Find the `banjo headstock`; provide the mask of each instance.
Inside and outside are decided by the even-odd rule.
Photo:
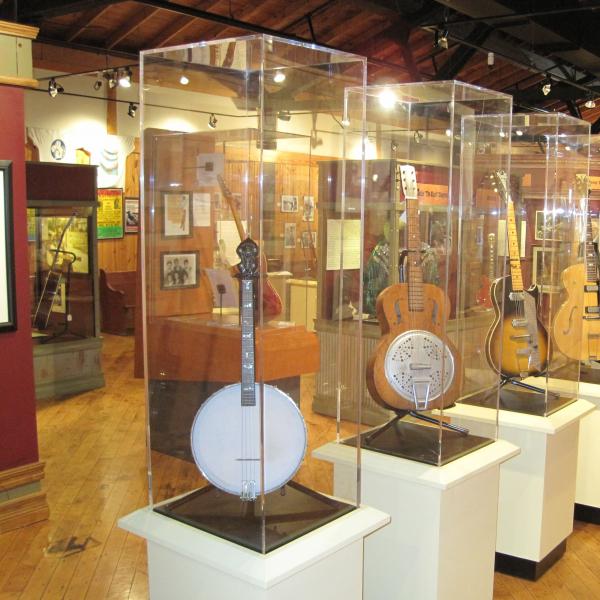
[[[249,237],[248,237],[240,243],[237,248],[236,251],[240,259],[240,263],[238,266],[240,277],[245,278],[249,278],[258,277],[259,273],[259,260],[258,262],[259,250],[258,245]]]

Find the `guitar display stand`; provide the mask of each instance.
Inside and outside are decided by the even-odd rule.
[[[371,444],[381,435],[389,429],[394,427],[400,420],[407,416],[411,416],[416,419],[421,420],[430,424],[439,425],[440,421],[434,418],[412,410],[409,411],[393,410],[396,416],[384,425],[365,437],[364,439],[367,444]],[[469,431],[467,428],[441,421],[441,426],[464,435],[468,435]]]
[[[547,392],[549,396],[558,399],[561,395],[554,392],[549,391],[543,388],[538,387],[528,383],[526,383],[519,379],[509,377],[501,376],[500,388],[502,389],[505,385],[509,384],[529,390],[543,395]]]

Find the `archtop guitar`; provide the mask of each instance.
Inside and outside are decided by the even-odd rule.
[[[558,350],[571,359],[581,361],[600,360],[600,281],[597,254],[593,243],[592,218],[598,219],[598,215],[588,215],[586,230],[585,258],[584,262],[573,265],[565,269],[562,274],[562,282],[568,294],[567,298],[557,311],[553,324],[553,337]]]

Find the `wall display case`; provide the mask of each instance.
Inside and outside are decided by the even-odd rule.
[[[502,326],[490,331],[485,351],[501,364],[502,389],[499,408],[545,416],[577,398],[580,362],[591,362],[600,352],[600,311],[597,292],[598,280],[593,239],[594,216],[590,217],[587,208],[590,124],[557,112],[549,115],[513,114],[510,179],[505,189],[507,208],[506,222],[501,224],[507,238],[498,240],[497,254],[508,263],[504,282]],[[501,298],[499,286],[495,286],[497,299]]]
[[[100,339],[96,225],[96,168],[85,165],[57,165],[53,163],[26,163],[28,203],[28,231],[32,332],[34,343],[34,362],[36,374],[36,396],[40,398],[79,392],[103,386],[104,382],[100,361],[101,343]]]
[[[314,445],[359,432],[358,406],[341,421],[312,412],[316,377],[325,366],[319,358],[325,351],[330,386],[342,405],[348,392],[340,383],[340,374],[351,348],[322,348],[306,314],[286,321],[286,309],[268,273],[289,273],[295,282],[308,282],[294,287],[295,296],[314,293],[321,240],[318,179],[322,163],[342,160],[345,130],[343,126],[344,88],[364,85],[365,59],[356,56],[265,36],[252,36],[142,52],[143,217],[144,337],[149,410],[150,494],[155,511],[264,554],[350,511],[359,504],[357,466],[355,482],[344,498],[332,498],[332,478],[329,466],[310,456]],[[357,278],[348,278],[339,257],[328,272],[338,285],[337,306],[326,318],[331,329],[339,328],[346,309],[344,300]],[[344,245],[348,219],[339,216],[339,244]],[[360,340],[360,320],[346,324]],[[287,312],[298,316],[299,304]]]
[[[444,415],[444,409],[479,390],[497,400],[499,376],[483,357],[483,341],[492,316],[482,290],[484,281],[504,275],[503,265],[489,249],[504,212],[501,196],[494,192],[493,175],[509,172],[508,150],[499,151],[497,145],[509,146],[509,138],[497,134],[510,123],[510,116],[493,118],[483,126],[466,125],[466,121],[488,112],[511,113],[511,97],[454,81],[367,87],[365,133],[362,129],[363,91],[350,89],[347,98],[347,161],[323,163],[319,176],[319,237],[328,244],[319,265],[320,287],[317,326],[321,347],[335,348],[336,335],[327,322],[342,303],[342,325],[350,324],[358,308],[364,320],[364,343],[354,337],[350,328],[343,332],[343,344],[367,357],[366,379],[359,387],[346,383],[352,394],[341,412],[363,402],[363,422],[383,425],[362,435],[363,447],[437,465],[449,462],[492,441],[453,427]],[[345,218],[343,259],[347,264],[344,281],[337,280],[328,249],[338,243],[340,214],[358,215],[364,194],[364,231],[355,219]],[[337,408],[323,366],[317,380],[316,410],[332,415]],[[354,367],[349,362],[343,372],[351,376]],[[364,171],[360,160],[364,153]]]

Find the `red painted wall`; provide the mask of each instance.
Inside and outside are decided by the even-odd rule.
[[[0,160],[12,160],[14,234],[17,328],[14,332],[0,333],[0,471],[36,461],[38,457],[32,347],[30,321],[30,301],[28,283],[25,174],[24,163],[25,130],[24,119],[24,90],[0,85]]]

